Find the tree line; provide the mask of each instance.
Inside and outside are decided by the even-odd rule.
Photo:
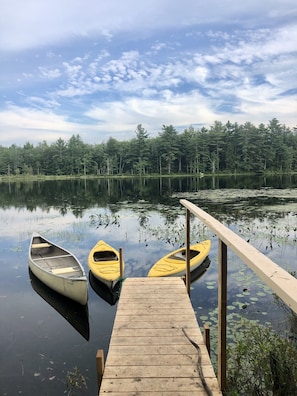
[[[54,143],[50,144],[44,141],[35,146],[28,142],[21,147],[14,144],[9,147],[0,146],[0,175],[82,175],[86,176],[97,175],[154,175],[216,173],[267,172],[297,172],[297,128],[290,129],[274,118],[267,125],[261,124],[257,127],[248,121],[242,125],[235,123],[216,121],[208,128],[195,129],[192,125],[180,133],[171,125],[163,126],[157,137],[150,137],[148,131],[140,124],[136,126],[135,137],[127,141],[119,141],[112,137],[106,142],[95,144],[84,143],[79,135],[74,135],[67,141],[60,138]]]

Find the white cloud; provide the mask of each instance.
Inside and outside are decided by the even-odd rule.
[[[44,99],[40,97],[36,97],[32,96],[26,99],[26,102],[31,106],[37,108],[41,110],[50,109],[55,109],[61,106],[61,104],[55,100],[53,99]]]
[[[59,116],[51,111],[20,107],[12,105],[8,105],[7,108],[0,111],[0,144],[4,145],[8,142],[14,141],[18,145],[28,141],[31,143],[38,143],[44,140],[51,142],[56,141],[59,137],[68,139],[69,133],[74,134],[76,125],[71,123],[63,116]]]
[[[278,118],[280,122],[292,127],[296,125],[296,103],[292,97],[277,97],[277,92],[273,91],[269,85],[258,87],[253,87],[247,78],[245,85],[234,88],[232,93],[237,99],[236,109],[238,113],[232,115],[231,120],[229,111],[225,113],[218,108],[226,103],[226,99],[218,97],[218,92],[214,91],[207,97],[200,94],[197,90],[184,94],[175,94],[169,90],[160,91],[155,99],[142,97],[130,97],[120,101],[106,102],[97,106],[93,105],[91,109],[84,113],[84,124],[72,122],[65,116],[55,114],[52,110],[43,110],[38,98],[30,98],[36,105],[41,107],[37,109],[16,107],[11,105],[0,112],[0,144],[9,145],[11,141],[19,145],[27,141],[36,144],[45,140],[49,143],[55,142],[59,137],[65,140],[69,139],[71,135],[78,133],[85,142],[96,143],[108,140],[110,136],[120,140],[132,139],[137,124],[141,123],[148,131],[151,136],[155,136],[161,129],[162,125],[174,125],[177,129],[182,130],[190,125],[202,125],[209,126],[216,120],[243,123],[250,121],[256,125],[266,123],[274,117]],[[231,93],[228,87],[219,91],[227,95]],[[250,114],[254,114],[252,121]],[[86,122],[89,117],[90,123]]]
[[[119,1],[75,0],[70,8],[68,0],[27,0],[12,0],[2,5],[0,17],[0,83],[2,90],[0,101],[0,144],[26,141],[39,142],[45,139],[50,143],[60,137],[67,139],[74,133],[78,133],[89,143],[105,140],[110,136],[121,139],[134,136],[136,124],[142,123],[151,134],[157,133],[163,124],[171,124],[180,129],[191,124],[211,124],[216,120],[238,122],[265,123],[275,117],[290,127],[296,126],[296,99],[293,95],[297,80],[296,56],[297,50],[296,1],[288,0],[281,3],[277,0],[238,2],[232,0],[203,2],[199,0],[186,0],[181,3],[168,0]]]
[[[51,80],[51,79],[55,79],[61,76],[61,71],[57,68],[53,69],[44,67],[38,67],[39,71],[42,78],[45,78]],[[32,75],[31,76],[32,78]]]
[[[182,129],[190,125],[201,124],[208,126],[213,124],[214,120],[219,120],[225,123],[229,120],[232,122],[244,123],[250,120],[250,114],[254,114],[253,121],[255,125],[262,123],[266,123],[274,117],[279,118],[280,122],[292,127],[296,124],[296,120],[294,112],[295,102],[290,98],[279,98],[275,100],[271,100],[272,91],[261,88],[254,88],[248,84],[244,89],[238,89],[236,93],[239,101],[237,109],[238,113],[233,115],[230,120],[230,113],[224,112],[217,110],[218,104],[224,104],[224,100],[213,102],[217,105],[215,107],[210,98],[206,98],[196,91],[186,95],[175,95],[165,90],[163,97],[158,100],[156,99],[132,98],[119,102],[114,102],[106,104],[102,107],[94,107],[85,114],[91,118],[98,121],[98,130],[109,130],[116,137],[115,133],[123,132],[128,133],[134,131],[137,124],[140,123],[153,135],[160,130],[163,124],[172,124],[177,128]]]
[[[240,2],[229,0],[224,1],[214,0],[207,2],[200,0],[185,0],[181,2],[173,2],[169,0],[144,0],[140,2],[133,0],[122,1],[118,0],[101,1],[93,0],[74,0],[69,7],[69,0],[26,0],[13,0],[1,3],[0,38],[0,49],[7,51],[21,50],[30,48],[56,44],[62,40],[69,40],[79,36],[90,37],[96,34],[111,40],[115,33],[124,32],[143,35],[152,30],[163,30],[167,28],[173,28],[185,26],[194,26],[223,21],[228,24],[238,21],[241,26],[248,25],[252,26],[259,20],[267,24],[277,18],[296,18],[296,9],[295,0],[289,0],[282,2],[275,0]]]
[[[104,107],[95,107],[85,113],[87,116],[98,121],[98,128],[104,130],[108,129],[113,132],[121,131],[130,132],[134,131],[137,124],[141,123],[153,134],[160,130],[163,124],[172,124],[177,127],[182,126],[187,126],[194,124],[198,121],[205,124],[212,123],[214,114],[209,107],[209,103],[199,93],[195,92],[189,95],[174,95],[166,89],[160,99],[130,98],[120,102],[119,101],[106,104]]]

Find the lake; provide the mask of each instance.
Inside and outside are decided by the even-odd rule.
[[[145,277],[151,267],[161,256],[185,244],[185,210],[179,203],[180,198],[186,198],[216,218],[288,271],[297,271],[297,175],[278,177],[249,177],[189,178],[105,179],[4,183],[0,183],[0,272],[0,312],[1,318],[0,395],[58,395],[69,394],[74,379],[86,381],[87,390],[72,393],[94,395],[97,391],[96,365],[95,358],[98,349],[103,349],[106,357],[117,304],[117,295],[106,294],[95,281],[89,284],[89,300],[86,309],[71,303],[52,292],[31,276],[28,269],[28,250],[31,234],[35,231],[74,253],[88,273],[87,258],[90,250],[100,238],[117,248],[122,247],[125,264],[125,277]],[[228,255],[228,323],[235,327],[242,317],[269,324],[281,334],[296,337],[285,309],[266,286],[236,257],[229,250]],[[196,219],[191,221],[191,243],[211,238],[210,265],[204,275],[191,284],[191,300],[201,326],[207,322],[211,329],[212,354],[214,361],[216,352],[217,296],[217,238]]]

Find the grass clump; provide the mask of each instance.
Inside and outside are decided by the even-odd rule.
[[[228,358],[227,387],[225,395],[232,396],[250,395],[251,396],[266,396],[297,395],[297,350],[294,344],[276,334],[268,327],[260,325],[257,323],[245,320],[241,329],[234,336],[234,342],[228,348]]]

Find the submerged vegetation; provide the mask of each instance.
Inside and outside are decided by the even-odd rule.
[[[67,378],[66,376],[67,381],[66,386],[67,384],[67,395],[70,396],[83,395],[87,395],[88,393],[88,389],[86,379],[77,367],[74,367],[73,371],[68,371],[67,374]]]

